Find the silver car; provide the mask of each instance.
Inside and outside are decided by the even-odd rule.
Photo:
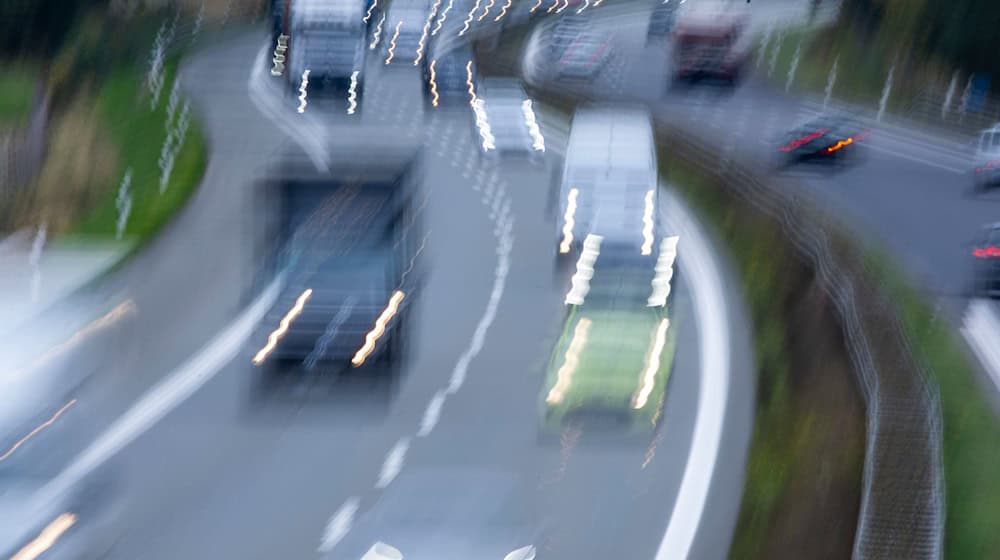
[[[991,128],[984,130],[980,133],[980,137],[975,156],[975,166],[973,171],[975,188],[980,191],[985,190],[1000,183],[1000,122]]]

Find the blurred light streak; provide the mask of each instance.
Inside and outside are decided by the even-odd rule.
[[[605,0],[597,0],[594,5],[595,8],[600,6],[603,2]],[[663,4],[664,3],[668,3],[670,1],[668,0],[664,0]]]
[[[441,0],[436,0],[430,11],[423,27],[417,50],[416,56],[414,62],[414,66],[418,66],[423,57],[423,53],[431,24],[435,16]]]
[[[446,18],[448,13],[453,6],[454,0],[449,0],[449,2],[445,8],[442,12],[440,17],[437,22],[435,29],[432,31],[431,35],[434,36],[440,31]]]
[[[495,2],[495,0],[488,0],[488,4],[485,6],[483,14],[477,19],[477,22],[481,21],[486,18],[488,14],[490,9],[494,6]]]
[[[42,530],[37,537],[28,543],[10,558],[10,560],[33,560],[39,557],[51,548],[60,537],[76,523],[77,517],[75,514],[67,512],[60,515]]]
[[[297,110],[300,114],[304,113],[307,105],[307,93],[308,79],[310,71],[309,69],[305,69],[303,73],[301,82],[300,87],[300,94],[299,98],[300,104]]]
[[[825,127],[805,135],[790,142],[779,150],[783,152],[790,152],[816,139],[821,137],[830,131],[830,128]]]
[[[564,216],[563,239],[560,245],[559,250],[562,255],[570,252],[572,241],[573,243],[573,232],[575,225],[575,214],[577,207],[577,200],[579,193],[579,189],[573,187],[569,192],[567,199],[567,208]]]
[[[394,57],[394,51],[396,47],[396,43],[399,35],[401,26],[403,23],[403,21],[399,21],[396,26],[394,33],[390,41],[390,45],[388,49],[388,55],[385,61],[385,65],[389,65]]]
[[[646,451],[641,467],[644,470],[652,461],[655,457],[657,447],[664,437],[664,431],[659,430],[654,437]]]
[[[384,13],[383,14],[373,33],[373,38],[371,43],[369,47],[370,50],[374,50],[378,44],[386,17]]]
[[[557,373],[557,382],[547,395],[546,402],[550,404],[557,404],[562,401],[571,383],[571,378],[579,363],[579,356],[586,344],[588,335],[592,322],[589,318],[581,318],[575,327],[573,338],[567,350],[564,363]]]
[[[569,4],[569,0],[564,0],[564,2],[562,6],[557,10],[556,11],[557,14],[562,12],[567,8]]]
[[[839,150],[848,145],[852,144],[854,141],[853,137],[849,137],[845,140],[840,140],[835,144],[826,148],[823,153],[832,153]]]
[[[835,58],[828,76],[828,80],[825,88],[824,95],[823,109],[825,110],[828,106],[837,77],[839,61],[839,54]]]
[[[492,133],[485,109],[485,102],[481,99],[477,99],[473,106],[476,125],[482,139],[482,146],[485,151],[496,149],[495,142],[495,138]]]
[[[467,82],[468,92],[470,96],[470,106],[475,108],[477,100],[477,96],[475,92],[472,69],[472,60],[470,59],[467,63],[466,67],[467,77]]]
[[[544,138],[537,123],[536,117],[532,107],[532,102],[529,98],[522,102],[522,109],[529,132],[532,137],[534,150],[544,152],[545,148]]]
[[[376,341],[384,334],[387,322],[397,313],[400,304],[406,295],[402,292],[397,290],[392,295],[387,306],[376,320],[374,327],[366,336],[365,343],[357,352],[350,362],[356,367],[361,366],[374,350]]]
[[[537,0],[536,4],[530,9],[529,13],[533,13],[540,7],[541,7],[543,0]]]
[[[467,18],[464,22],[463,29],[459,32],[458,36],[463,36],[468,29],[474,17],[480,6],[480,0],[476,0],[475,4],[468,14]]]
[[[640,380],[640,386],[633,400],[633,408],[637,410],[641,409],[648,403],[648,399],[655,385],[655,378],[660,366],[662,353],[666,340],[666,336],[670,322],[668,318],[663,318],[656,329],[646,361],[646,367]]]
[[[78,344],[93,333],[106,327],[116,322],[136,310],[136,306],[132,300],[128,300],[118,305],[101,317],[95,320],[75,333],[68,339],[61,343],[51,348],[34,361],[28,370],[36,369],[41,366],[54,357]]]
[[[646,193],[643,220],[643,244],[641,248],[641,255],[646,256],[651,255],[654,238],[654,225],[653,218],[655,190],[650,190]]]
[[[973,251],[973,255],[978,258],[989,258],[1000,257],[1000,246],[990,246],[988,247],[983,247],[977,248]]]
[[[431,61],[430,68],[430,83],[432,96],[432,106],[436,108],[439,102],[439,95],[437,90],[436,77],[435,64],[436,66],[436,59]]]
[[[551,13],[559,4],[560,0],[553,0],[553,4],[546,10],[546,13]]]
[[[345,322],[349,317],[355,306],[357,300],[352,296],[348,296],[344,301],[341,307],[328,325],[323,335],[318,338],[313,350],[304,360],[304,364],[308,370],[312,370],[325,355],[330,344]]]
[[[583,244],[583,249],[577,263],[576,272],[571,280],[571,288],[565,299],[565,305],[582,305],[590,288],[590,281],[594,274],[593,266],[599,255],[603,237],[589,233]]]
[[[363,17],[363,22],[367,24],[373,12],[377,6],[378,2],[378,0],[373,0],[373,1],[366,14],[364,18]]]
[[[883,89],[882,94],[880,98],[878,111],[876,117],[876,122],[881,122],[885,111],[888,99],[890,95],[893,80],[895,65],[890,67]]]
[[[260,349],[254,357],[252,361],[255,365],[260,365],[264,360],[273,350],[280,339],[287,331],[291,323],[301,312],[306,302],[313,293],[313,289],[306,289],[297,299],[294,305],[281,320],[278,328],[270,333],[266,345]]]
[[[4,461],[16,451],[20,447],[36,434],[46,428],[52,425],[62,414],[76,403],[78,399],[72,399],[57,411],[47,420],[36,427],[15,443],[5,452],[0,457],[0,461]]]
[[[671,290],[671,282],[673,274],[673,267],[677,254],[677,245],[679,240],[679,236],[672,236],[664,239],[661,243],[660,253],[655,266],[655,275],[652,281],[652,292],[647,302],[647,307],[661,307],[665,306]]]
[[[504,17],[505,17],[508,11],[512,4],[513,0],[507,0],[503,7],[501,13],[493,21],[498,22]]]
[[[584,10],[590,6],[590,0],[584,0],[584,4],[581,8],[577,10],[576,14],[581,14]]]
[[[357,101],[356,103],[357,95],[356,90],[357,88],[359,71],[356,70],[352,73],[348,95],[348,101],[349,105],[347,111],[347,115],[352,115],[355,113],[357,106]]]

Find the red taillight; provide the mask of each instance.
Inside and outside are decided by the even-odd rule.
[[[989,258],[1000,257],[1000,246],[991,246],[987,247],[976,248],[973,253],[975,257],[980,258]]]
[[[781,152],[790,152],[820,137],[829,132],[830,128],[823,128],[794,140],[781,148]]]

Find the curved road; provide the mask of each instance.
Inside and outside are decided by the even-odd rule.
[[[467,111],[425,113],[410,68],[374,68],[360,124],[341,112],[340,104],[316,99],[299,115],[297,99],[282,96],[258,71],[263,35],[251,34],[214,46],[192,59],[182,76],[208,126],[213,153],[203,187],[169,229],[101,290],[124,294],[137,311],[101,360],[100,373],[76,392],[70,408],[7,459],[10,463],[60,473],[49,489],[54,491],[92,474],[110,473],[121,481],[121,533],[113,558],[314,558],[324,551],[337,558],[337,543],[378,506],[384,489],[411,473],[430,473],[436,484],[423,499],[402,502],[418,520],[430,495],[446,500],[454,493],[448,473],[484,473],[511,484],[489,527],[528,527],[510,547],[538,544],[546,558],[654,557],[661,545],[668,520],[700,539],[683,542],[693,557],[724,557],[737,511],[752,406],[751,360],[740,308],[720,288],[727,284],[697,227],[678,201],[667,217],[692,247],[686,255],[682,239],[676,312],[694,318],[681,333],[661,434],[637,446],[568,434],[555,446],[538,442],[536,409],[543,365],[558,329],[562,295],[551,282],[550,225],[543,214],[553,158],[540,168],[512,162],[490,167],[480,161]],[[263,396],[254,393],[250,350],[242,344],[276,288],[266,288],[248,304],[256,271],[254,178],[270,156],[290,141],[309,151],[349,137],[358,125],[423,138],[427,147],[430,279],[420,301],[416,350],[397,392],[388,395],[322,381]],[[704,516],[674,509],[678,494],[694,493]],[[443,518],[432,525],[442,534],[457,531],[456,520]],[[685,283],[685,277],[713,286],[713,292]],[[691,456],[709,457],[708,465],[689,461]]]

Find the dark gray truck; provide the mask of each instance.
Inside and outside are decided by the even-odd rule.
[[[272,168],[259,192],[259,234],[267,243],[267,268],[283,285],[274,307],[266,314],[252,342],[252,363],[265,373],[314,372],[343,373],[355,370],[395,374],[404,357],[413,309],[422,281],[421,255],[426,239],[423,231],[420,152],[417,145],[382,140],[376,147],[341,146],[329,172],[319,172],[305,157],[289,156]]]

